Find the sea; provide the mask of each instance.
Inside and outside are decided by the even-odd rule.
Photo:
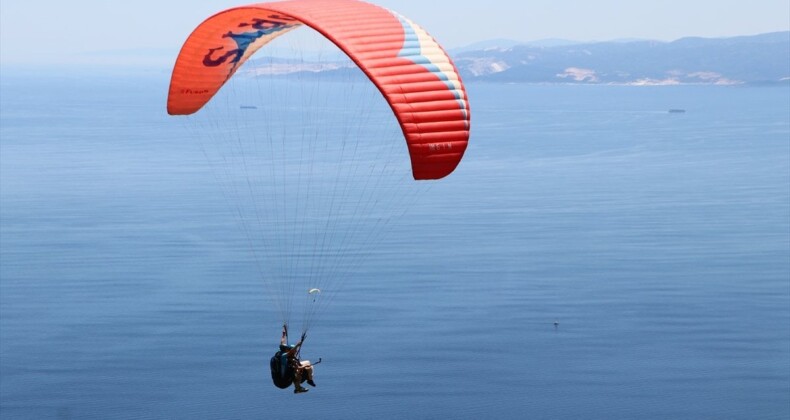
[[[165,110],[169,74],[165,71],[112,72],[59,69],[2,72],[0,100],[0,418],[10,419],[790,419],[790,86],[600,86],[467,83],[473,122],[468,151],[456,171],[430,188],[388,234],[312,326],[301,355],[315,362],[315,388],[299,395],[272,386],[268,363],[280,340],[280,319],[268,299],[228,203],[205,163],[205,152]]]

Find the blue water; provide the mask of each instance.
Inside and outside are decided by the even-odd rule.
[[[790,90],[786,87],[662,87],[469,85],[474,131],[465,160],[452,176],[436,184],[382,243],[312,330],[302,356],[325,361],[315,369],[318,387],[301,396],[272,387],[267,364],[279,340],[279,320],[264,293],[231,212],[206,167],[203,152],[163,110],[168,75],[21,75],[5,72],[0,103],[0,414],[1,418],[278,418],[294,416],[327,419],[569,419],[790,419]],[[686,114],[668,114],[670,107],[687,109]]]

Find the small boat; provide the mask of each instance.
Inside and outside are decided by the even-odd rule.
[[[257,109],[257,106],[249,105],[242,105],[241,104],[240,109]]]
[[[684,113],[686,112],[685,109],[669,109],[668,113]]]

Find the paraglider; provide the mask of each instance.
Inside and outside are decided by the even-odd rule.
[[[279,352],[270,360],[274,384],[282,389],[293,383],[296,392],[302,392],[301,381],[314,386],[311,364],[299,364],[298,355],[313,316],[332,296],[316,299],[326,291],[334,294],[392,226],[389,221],[402,215],[417,194],[411,192],[412,185],[401,176],[406,154],[396,149],[405,142],[413,180],[437,180],[455,171],[467,147],[470,127],[470,109],[464,85],[451,59],[435,40],[411,20],[392,11],[358,0],[290,0],[237,7],[221,11],[201,23],[186,40],[177,58],[170,83],[166,109],[171,116],[201,114],[208,122],[196,122],[193,132],[217,171],[217,176],[245,233],[246,241],[259,272],[283,318],[283,335]],[[279,74],[271,70],[251,70],[241,76],[259,49],[266,61],[265,47],[290,37],[289,33],[303,26],[314,30],[345,55],[346,64],[331,64],[336,74],[349,74],[352,81],[365,80],[358,88],[338,87],[332,83],[315,83],[295,70],[299,83],[262,75]],[[287,344],[287,329],[296,290],[308,290],[302,339],[292,347]],[[307,52],[298,49],[297,58],[284,64],[298,69]],[[400,142],[388,135],[392,121],[399,130]],[[382,96],[390,111],[388,116],[378,110]],[[377,93],[371,101],[361,99],[365,91]],[[323,96],[308,89],[327,89]],[[349,103],[350,112],[345,112],[342,103]],[[223,90],[227,96],[217,101]]]
[[[288,333],[287,326],[284,323],[279,349],[270,360],[270,369],[274,385],[279,388],[283,389],[288,388],[292,383],[294,386],[294,393],[301,393],[309,391],[300,385],[306,381],[311,387],[316,387],[313,376],[313,364],[308,360],[299,360],[299,353],[302,345],[306,337],[306,333],[303,333],[301,339],[294,345],[288,345]],[[321,359],[315,363],[316,364],[320,363]]]

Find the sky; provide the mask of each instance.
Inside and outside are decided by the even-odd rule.
[[[687,36],[724,37],[790,30],[790,1],[785,0],[526,0],[374,0],[375,3],[399,12],[422,26],[447,48],[457,48],[479,41],[501,38],[528,41],[555,38],[579,41],[600,41],[628,38],[651,39],[669,41]],[[175,53],[187,36],[202,20],[220,10],[250,3],[242,0],[140,0],[120,2],[103,0],[0,0],[0,64],[49,64],[79,62],[101,55],[145,55],[157,50],[162,55]]]

